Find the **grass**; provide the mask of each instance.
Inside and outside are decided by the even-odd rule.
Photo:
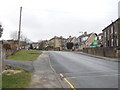
[[[2,76],[2,88],[27,88],[31,79],[31,73],[30,73],[23,71],[22,72],[15,74],[10,75],[4,74]]]
[[[7,57],[7,59],[19,60],[24,61],[32,61],[37,59],[37,57],[43,52],[36,50],[21,50],[17,52],[13,55]]]

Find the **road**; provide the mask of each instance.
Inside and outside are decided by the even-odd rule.
[[[58,74],[63,74],[75,88],[118,88],[118,62],[115,62],[101,59],[88,56],[80,54],[79,54],[72,52],[53,51],[49,51],[47,52],[49,55],[51,64],[54,69],[57,73]]]

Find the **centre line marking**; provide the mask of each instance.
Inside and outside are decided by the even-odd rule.
[[[63,74],[59,74],[70,86],[73,90],[76,90],[74,86],[67,80],[68,79],[64,77]]]

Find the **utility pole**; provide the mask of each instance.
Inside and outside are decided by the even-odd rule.
[[[20,7],[20,14],[19,21],[19,25],[18,38],[18,51],[20,48],[20,41],[21,29],[21,23],[22,11],[22,7]]]

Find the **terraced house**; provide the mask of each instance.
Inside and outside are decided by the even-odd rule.
[[[103,32],[103,46],[106,47],[120,47],[120,18],[119,18],[114,22],[113,22],[108,26],[104,29],[102,30]]]

